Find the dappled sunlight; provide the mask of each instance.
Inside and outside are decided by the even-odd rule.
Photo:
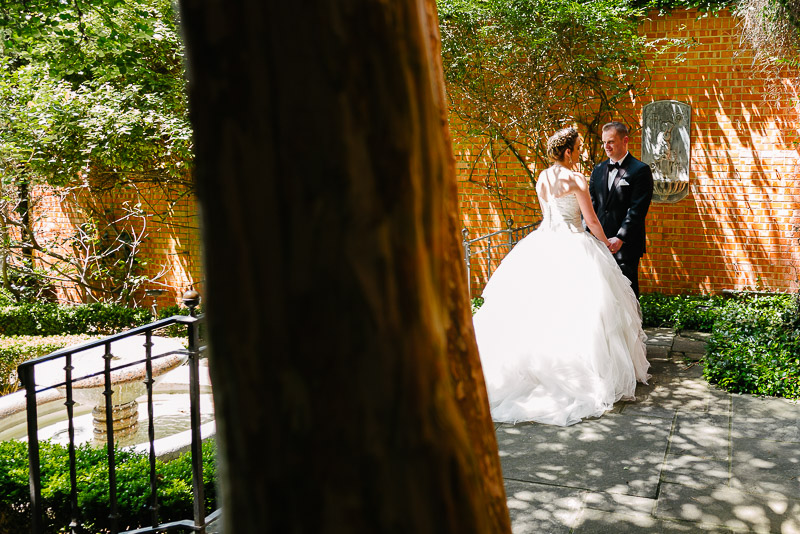
[[[670,453],[688,452],[699,456],[725,459],[729,458],[730,422],[730,415],[698,414],[689,414],[679,413],[677,419],[670,446]]]
[[[589,420],[570,427],[557,427],[535,424],[522,424],[515,426],[521,431],[512,439],[502,431],[498,432],[498,443],[505,477],[516,480],[553,484],[591,490],[639,495],[655,496],[659,476],[658,472],[665,452],[668,429],[652,424],[648,417],[621,417],[615,414],[608,414],[598,419]],[[535,463],[528,462],[529,458],[537,458]]]
[[[742,438],[733,440],[733,459],[731,487],[774,497],[785,497],[800,500],[800,459],[797,455],[798,443],[771,441],[767,439]]]
[[[643,33],[650,39],[674,37],[676,25],[685,24],[690,27],[694,46],[686,55],[686,62],[675,62],[675,51],[652,59],[654,86],[645,103],[662,99],[678,100],[692,105],[690,183],[690,195],[676,204],[653,204],[648,217],[648,253],[643,259],[644,291],[718,292],[724,289],[761,289],[786,291],[797,288],[800,247],[796,246],[800,233],[800,198],[797,194],[796,182],[800,161],[797,142],[800,125],[794,88],[789,83],[780,98],[766,99],[768,82],[752,65],[752,53],[737,40],[736,19],[724,17],[697,18],[690,11],[680,15],[673,13],[669,19],[656,18],[642,25]]]
[[[713,388],[700,378],[701,365],[676,359],[673,349],[682,347],[674,333],[665,358],[657,361],[651,386],[638,386],[636,401],[618,403],[619,411],[583,421],[568,428],[529,423],[499,425],[497,435],[514,533],[580,532],[712,532],[733,531],[800,534],[800,426],[796,402],[730,394]],[[651,343],[655,342],[655,332],[648,332]]]
[[[717,460],[712,458],[689,455],[679,455],[670,454],[667,458],[663,476],[663,480],[696,489],[701,489],[719,486],[728,486],[730,479],[730,463],[727,459]]]
[[[664,507],[659,499],[658,516],[722,526],[733,529],[742,529],[747,531],[793,533],[799,532],[800,502],[777,495],[766,497],[722,487],[697,491],[672,484],[665,484],[664,491],[666,495]],[[683,502],[679,504],[673,501],[679,497]]]
[[[512,481],[507,485],[508,491],[508,507],[515,520],[514,533],[527,532],[532,534],[542,532],[552,532],[557,525],[570,525],[574,523],[581,505],[581,491],[542,485],[521,483]]]

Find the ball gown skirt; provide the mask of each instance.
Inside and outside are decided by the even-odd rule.
[[[484,303],[473,318],[493,419],[500,422],[532,421],[563,426],[575,424],[585,417],[600,416],[619,400],[633,398],[637,380],[646,383],[649,377],[639,304],[627,280],[605,246],[585,231],[562,229],[539,228],[523,239],[509,252],[491,278],[483,293]]]

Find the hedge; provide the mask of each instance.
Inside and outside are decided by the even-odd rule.
[[[36,336],[22,336],[0,337],[0,396],[16,391],[20,386],[16,370],[19,364],[31,359],[48,354],[67,346],[80,344],[91,340],[94,336],[84,335],[67,335],[40,337]]]
[[[131,308],[109,303],[95,303],[69,306],[52,303],[28,303],[16,305],[0,307],[0,336],[46,336],[72,334],[95,334],[106,335],[151,322],[153,318],[150,310],[143,308]]]
[[[639,299],[645,328],[660,327],[672,328],[677,331],[693,330],[711,333],[704,362],[704,375],[707,381],[731,392],[800,399],[800,295],[780,294],[766,295],[748,294],[707,296],[699,295],[669,296],[655,293],[641,295]],[[483,304],[483,298],[474,298],[472,302],[473,313]]]
[[[733,393],[744,393],[800,399],[800,296],[777,295],[729,299],[722,308],[707,345],[704,370],[704,376],[711,383]]]
[[[0,532],[21,533],[30,531],[28,471],[27,443],[18,441],[0,442]],[[84,445],[76,448],[79,520],[88,531],[97,534],[109,532],[108,470],[106,449]],[[118,525],[124,531],[150,524],[149,455],[119,448],[115,455],[119,521]],[[45,530],[49,533],[67,532],[71,520],[68,451],[66,447],[43,440],[40,444],[42,483],[42,505],[45,512]],[[170,462],[156,461],[158,485],[159,521],[163,522],[193,518],[193,501],[190,452]],[[213,440],[207,440],[203,445],[203,477],[206,502],[206,515],[217,508],[216,477],[216,447]]]

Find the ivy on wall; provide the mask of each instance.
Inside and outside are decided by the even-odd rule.
[[[148,221],[171,226],[161,210],[148,206],[148,191],[156,189],[170,206],[191,194],[193,148],[183,63],[184,52],[178,29],[178,14],[171,0],[83,0],[79,2],[54,2],[50,0],[7,0],[0,3],[0,286],[19,301],[53,297],[53,286],[78,287],[83,299],[134,303],[143,285],[156,285],[168,267],[147,266],[142,249],[148,237]],[[56,202],[71,221],[52,234],[42,230],[51,223],[47,202]]]
[[[690,9],[695,8],[704,13],[714,13],[724,9],[733,7],[736,3],[736,0],[632,0],[632,4],[637,7],[648,9],[657,9],[666,12],[676,9]]]

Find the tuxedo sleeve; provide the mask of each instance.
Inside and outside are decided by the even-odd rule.
[[[633,188],[631,196],[631,203],[617,233],[616,237],[625,242],[628,235],[643,235],[644,231],[645,218],[651,202],[653,194],[653,180],[651,168],[645,163],[630,181]]]

